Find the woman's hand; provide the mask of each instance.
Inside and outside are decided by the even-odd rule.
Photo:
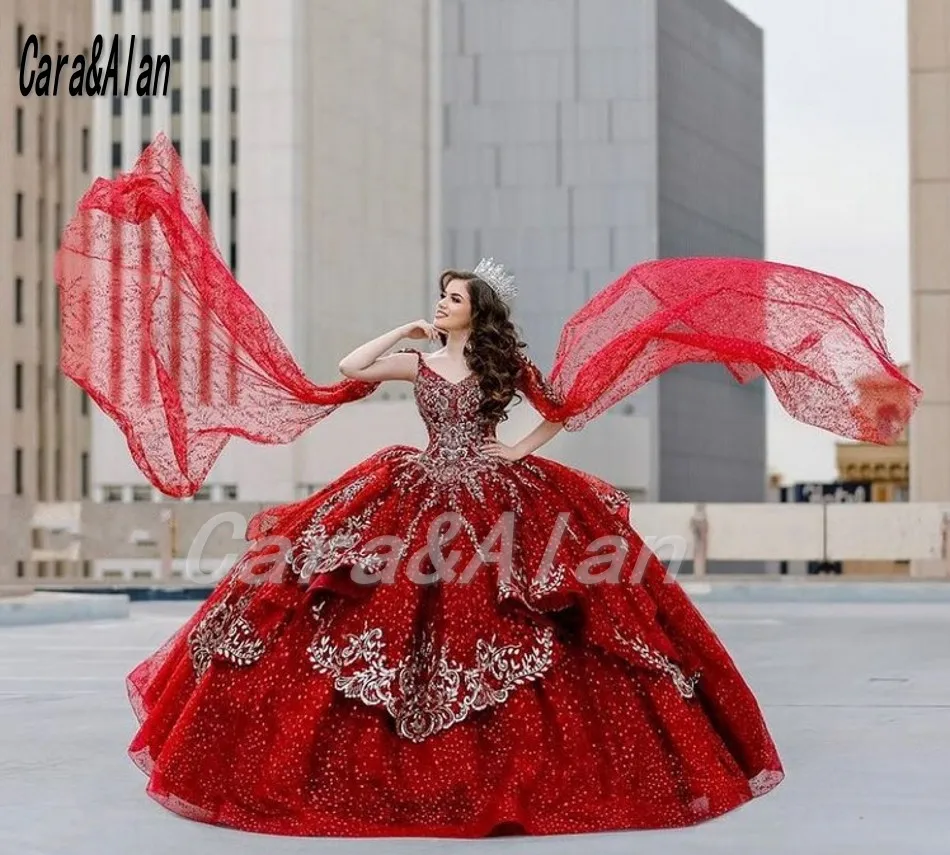
[[[430,322],[423,319],[421,319],[405,325],[402,329],[404,337],[412,340],[426,339],[438,342],[442,342],[439,336],[440,332],[436,326]]]
[[[515,447],[506,445],[494,439],[490,439],[485,441],[482,446],[482,452],[490,456],[498,457],[510,461],[518,461],[524,454]]]

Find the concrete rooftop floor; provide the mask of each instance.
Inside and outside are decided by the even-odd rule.
[[[147,855],[172,852],[232,855],[310,853],[383,853],[475,852],[574,853],[585,847],[596,853],[662,852],[666,855],[716,853],[925,855],[950,852],[950,603],[870,603],[706,602],[696,600],[720,634],[759,697],[781,751],[788,777],[776,791],[731,814],[693,829],[556,838],[509,838],[486,841],[377,841],[275,838],[241,833],[190,822],[166,811],[143,794],[145,779],[126,757],[125,748],[135,726],[122,683],[126,672],[165,640],[195,607],[194,603],[133,604],[130,619],[0,628],[0,852],[21,855]]]

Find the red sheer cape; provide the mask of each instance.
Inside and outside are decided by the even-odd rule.
[[[342,404],[366,397],[379,385],[347,380],[321,387],[307,379],[259,307],[238,284],[216,246],[199,195],[168,138],[160,133],[128,174],[94,181],[65,230],[55,264],[61,315],[61,370],[84,390],[125,434],[133,459],[145,476],[167,496],[184,497],[196,492],[230,437],[237,436],[259,443],[288,443]],[[915,407],[921,391],[903,375],[887,354],[882,306],[865,290],[813,271],[763,261],[727,258],[684,258],[641,263],[592,298],[564,326],[550,376],[529,365],[522,389],[539,414],[574,431],[672,366],[690,362],[721,362],[740,383],[764,375],[787,411],[800,420],[850,438],[886,444],[901,434]]]

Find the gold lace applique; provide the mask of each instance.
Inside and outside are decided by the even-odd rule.
[[[477,640],[474,654],[474,665],[468,668],[449,657],[444,646],[437,650],[431,631],[427,630],[411,653],[391,664],[387,654],[383,628],[365,628],[361,633],[347,635],[342,646],[336,644],[321,625],[309,648],[310,660],[316,672],[333,677],[335,689],[370,706],[381,706],[393,717],[398,735],[414,742],[420,742],[464,720],[472,713],[503,703],[515,688],[543,676],[553,661],[554,637],[551,628],[535,629],[533,642],[526,647],[522,643],[499,644],[495,638]],[[322,601],[313,612],[321,622]]]
[[[257,637],[251,625],[242,615],[247,598],[233,604],[225,600],[214,605],[188,635],[188,644],[194,672],[199,679],[205,674],[216,655],[236,666],[250,666],[263,655],[265,648],[263,641]]]
[[[381,503],[381,499],[369,503],[357,514],[347,517],[338,529],[328,531],[324,522],[329,513],[336,508],[353,500],[369,479],[367,475],[350,484],[324,501],[311,518],[306,527],[285,554],[284,559],[291,571],[304,585],[316,574],[330,572],[342,565],[359,567],[368,572],[375,572],[385,565],[386,557],[360,549],[361,533],[368,525],[373,515]]]
[[[624,635],[615,626],[614,633],[617,640],[640,656],[647,664],[670,678],[682,697],[687,699],[695,697],[695,688],[700,678],[699,672],[687,678],[680,668],[667,657],[650,647],[640,637],[629,638]]]

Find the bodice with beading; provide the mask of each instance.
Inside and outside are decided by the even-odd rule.
[[[446,466],[462,465],[478,453],[485,439],[493,437],[497,421],[486,417],[479,412],[482,394],[477,375],[471,373],[457,383],[447,379],[428,366],[420,353],[417,376],[414,385],[414,393],[419,411],[428,431],[429,443],[425,455],[438,458]]]

